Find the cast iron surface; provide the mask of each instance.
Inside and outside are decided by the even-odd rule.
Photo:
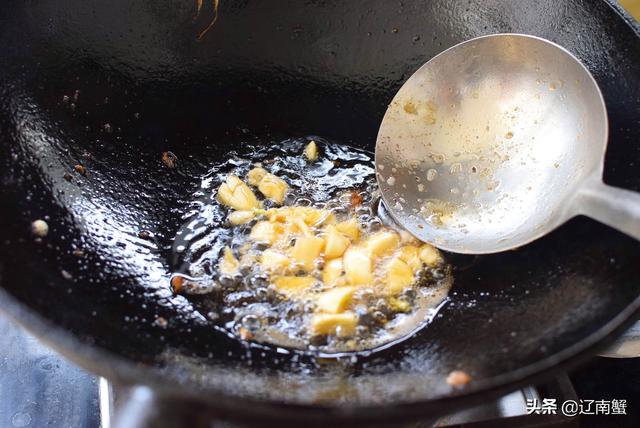
[[[605,182],[640,191],[640,148],[636,131],[640,114],[640,40],[637,33],[607,3],[587,1],[355,2],[321,1],[221,2],[219,20],[202,43],[194,40],[199,22],[192,22],[192,1],[40,1],[19,3],[0,11],[0,141],[3,202],[0,214],[1,306],[89,368],[116,378],[147,383],[237,409],[272,412],[274,402],[315,415],[372,417],[444,412],[454,406],[540,375],[588,350],[631,316],[640,305],[640,244],[591,220],[577,218],[538,242],[509,253],[473,258],[449,256],[456,268],[452,299],[429,328],[390,350],[350,361],[317,365],[312,358],[287,356],[267,349],[250,348],[219,332],[182,298],[173,296],[168,285],[170,243],[199,179],[212,163],[226,158],[239,142],[275,143],[284,138],[313,134],[370,150],[387,103],[405,79],[422,63],[451,45],[476,36],[499,32],[521,32],[545,37],[567,48],[588,66],[604,92],[610,119],[610,143],[606,159]],[[453,391],[443,382],[448,372],[463,368],[475,379],[466,390]],[[37,243],[30,234],[30,221],[46,217],[51,229],[48,237]],[[170,170],[160,160],[167,149],[179,156],[178,167]],[[86,177],[72,170],[79,162],[87,167]],[[150,240],[137,237],[141,230],[151,231]],[[168,320],[168,326],[153,321],[159,316]],[[73,249],[83,249],[84,256],[73,255]]]

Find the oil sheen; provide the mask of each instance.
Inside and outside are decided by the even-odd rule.
[[[428,324],[445,301],[452,282],[450,265],[443,261],[436,266],[423,266],[416,275],[415,284],[391,299],[379,295],[375,290],[360,286],[355,304],[349,309],[358,319],[354,334],[345,335],[316,334],[309,327],[309,320],[317,311],[314,293],[324,292],[321,281],[301,298],[291,298],[279,292],[259,263],[245,263],[233,274],[221,273],[219,264],[226,248],[254,256],[258,260],[265,248],[263,244],[252,242],[249,235],[257,220],[234,226],[227,220],[231,210],[219,202],[216,192],[229,176],[246,177],[250,170],[258,166],[286,181],[288,189],[282,205],[278,205],[267,199],[262,200],[264,210],[279,207],[310,207],[326,210],[338,221],[356,218],[364,237],[397,227],[385,215],[380,200],[371,153],[342,145],[330,143],[318,137],[306,137],[261,145],[246,144],[228,155],[228,160],[212,167],[202,179],[199,190],[195,194],[173,243],[173,260],[176,267],[172,282],[174,289],[185,296],[204,316],[217,323],[240,340],[328,355],[380,349],[407,338]],[[311,163],[304,155],[305,147],[313,140],[318,145],[319,157]],[[320,277],[324,262],[319,262],[317,270],[307,274]],[[399,236],[412,240],[405,232],[397,230]]]

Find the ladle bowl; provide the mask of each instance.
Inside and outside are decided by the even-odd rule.
[[[497,34],[473,39],[452,47],[431,59],[409,78],[390,103],[380,127],[376,145],[376,165],[378,182],[390,215],[417,238],[453,252],[478,254],[499,252],[524,245],[544,235],[576,215],[587,215],[640,240],[640,194],[611,187],[602,182],[603,160],[608,138],[608,123],[606,107],[598,85],[586,67],[567,50],[542,38],[519,34]]]

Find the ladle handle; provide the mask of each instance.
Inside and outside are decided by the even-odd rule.
[[[576,209],[578,213],[590,217],[616,229],[640,241],[640,193],[611,186],[604,184],[601,180],[596,181],[594,180],[583,187],[578,194]]]

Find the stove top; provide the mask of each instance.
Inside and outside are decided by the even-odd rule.
[[[115,428],[114,417],[122,407],[119,403],[127,396],[127,391],[83,370],[48,348],[31,335],[5,318],[0,316],[0,330],[5,334],[0,337],[0,427],[32,427]],[[440,427],[578,427],[636,427],[640,425],[640,358],[630,359],[595,358],[592,362],[571,374],[559,376],[550,384],[531,386],[511,393],[497,400],[441,418],[434,425]],[[582,406],[583,413],[595,413],[569,417],[562,414],[561,404],[572,401]],[[216,427],[235,427],[230,422],[210,421],[203,426]],[[624,414],[613,414],[612,404],[617,403],[616,411],[621,412],[620,405],[624,399]],[[415,428],[433,426],[432,422],[410,424]],[[608,402],[608,414],[604,414],[606,409],[601,404],[597,413],[598,402]],[[557,406],[555,414],[551,412],[551,402]],[[188,422],[188,426],[196,428],[200,426]]]

